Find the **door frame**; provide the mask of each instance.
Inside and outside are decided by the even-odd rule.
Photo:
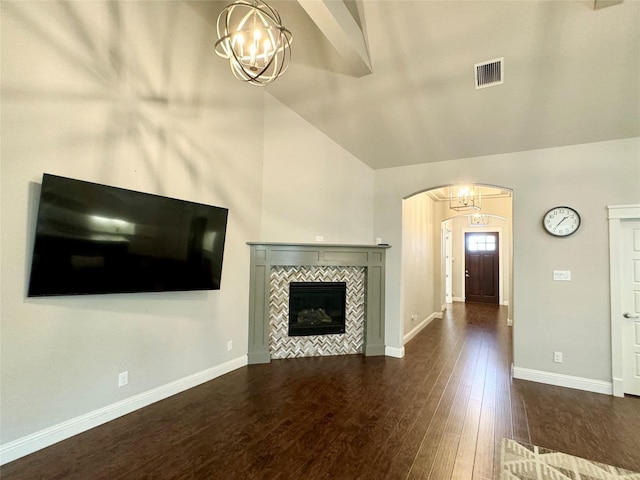
[[[634,205],[620,205],[608,206],[609,240],[610,280],[610,306],[612,369],[612,376],[613,396],[624,397],[624,370],[622,324],[622,272],[621,263],[623,254],[622,249],[622,221],[627,220],[640,220],[640,204]]]
[[[453,303],[453,292],[452,288],[453,284],[453,264],[452,260],[453,254],[453,233],[448,219],[441,222],[442,240],[443,244],[442,255],[444,262],[444,270],[445,276],[444,280],[445,304]]]
[[[499,279],[499,283],[498,287],[499,293],[498,305],[505,305],[503,291],[503,274],[504,259],[503,246],[503,230],[501,226],[497,226],[495,227],[466,227],[461,229],[462,240],[461,245],[461,253],[460,258],[462,258],[460,274],[461,274],[461,296],[464,302],[466,299],[465,271],[466,267],[465,263],[466,241],[466,233],[481,233],[485,232],[490,233],[497,233],[498,237],[498,245],[499,265],[498,269]]]

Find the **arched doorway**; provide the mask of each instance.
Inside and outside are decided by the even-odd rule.
[[[435,318],[439,318],[449,303],[465,301],[465,234],[472,232],[495,232],[498,237],[500,261],[497,303],[509,307],[509,324],[512,319],[512,194],[511,189],[486,185],[473,184],[464,186],[467,190],[466,203],[470,203],[469,192],[481,197],[477,208],[451,208],[458,206],[457,185],[448,185],[427,189],[405,198],[403,202],[402,245],[402,302],[404,337],[405,343]]]

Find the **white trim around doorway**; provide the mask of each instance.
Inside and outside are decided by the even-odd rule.
[[[624,205],[608,206],[609,236],[610,280],[610,307],[612,362],[612,374],[613,396],[624,397],[624,369],[622,328],[621,319],[623,314],[622,309],[622,298],[621,261],[622,251],[621,247],[622,235],[622,220],[640,220],[640,204],[636,205]]]

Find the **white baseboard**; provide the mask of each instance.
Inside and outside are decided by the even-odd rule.
[[[434,312],[432,314],[417,325],[409,332],[404,335],[403,340],[403,344],[405,344],[418,334],[421,330],[425,328],[433,319],[438,318],[443,318],[442,312]]]
[[[465,300],[461,297],[455,297],[454,295],[453,300],[455,302],[464,302]]]
[[[585,378],[555,373],[536,370],[519,367],[512,367],[512,372],[513,378],[525,380],[551,385],[610,395],[613,395],[613,386],[611,382],[608,382]]]
[[[404,346],[400,348],[395,347],[385,346],[385,356],[388,356],[396,358],[403,358],[405,354],[405,351]]]
[[[49,446],[147,406],[151,404],[187,390],[244,366],[248,363],[246,355],[205,370],[123,400],[26,436],[0,446],[0,466]]]

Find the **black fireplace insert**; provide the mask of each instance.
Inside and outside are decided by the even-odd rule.
[[[290,282],[289,287],[289,321],[288,336],[324,335],[333,334],[345,334],[346,302],[346,282]]]

